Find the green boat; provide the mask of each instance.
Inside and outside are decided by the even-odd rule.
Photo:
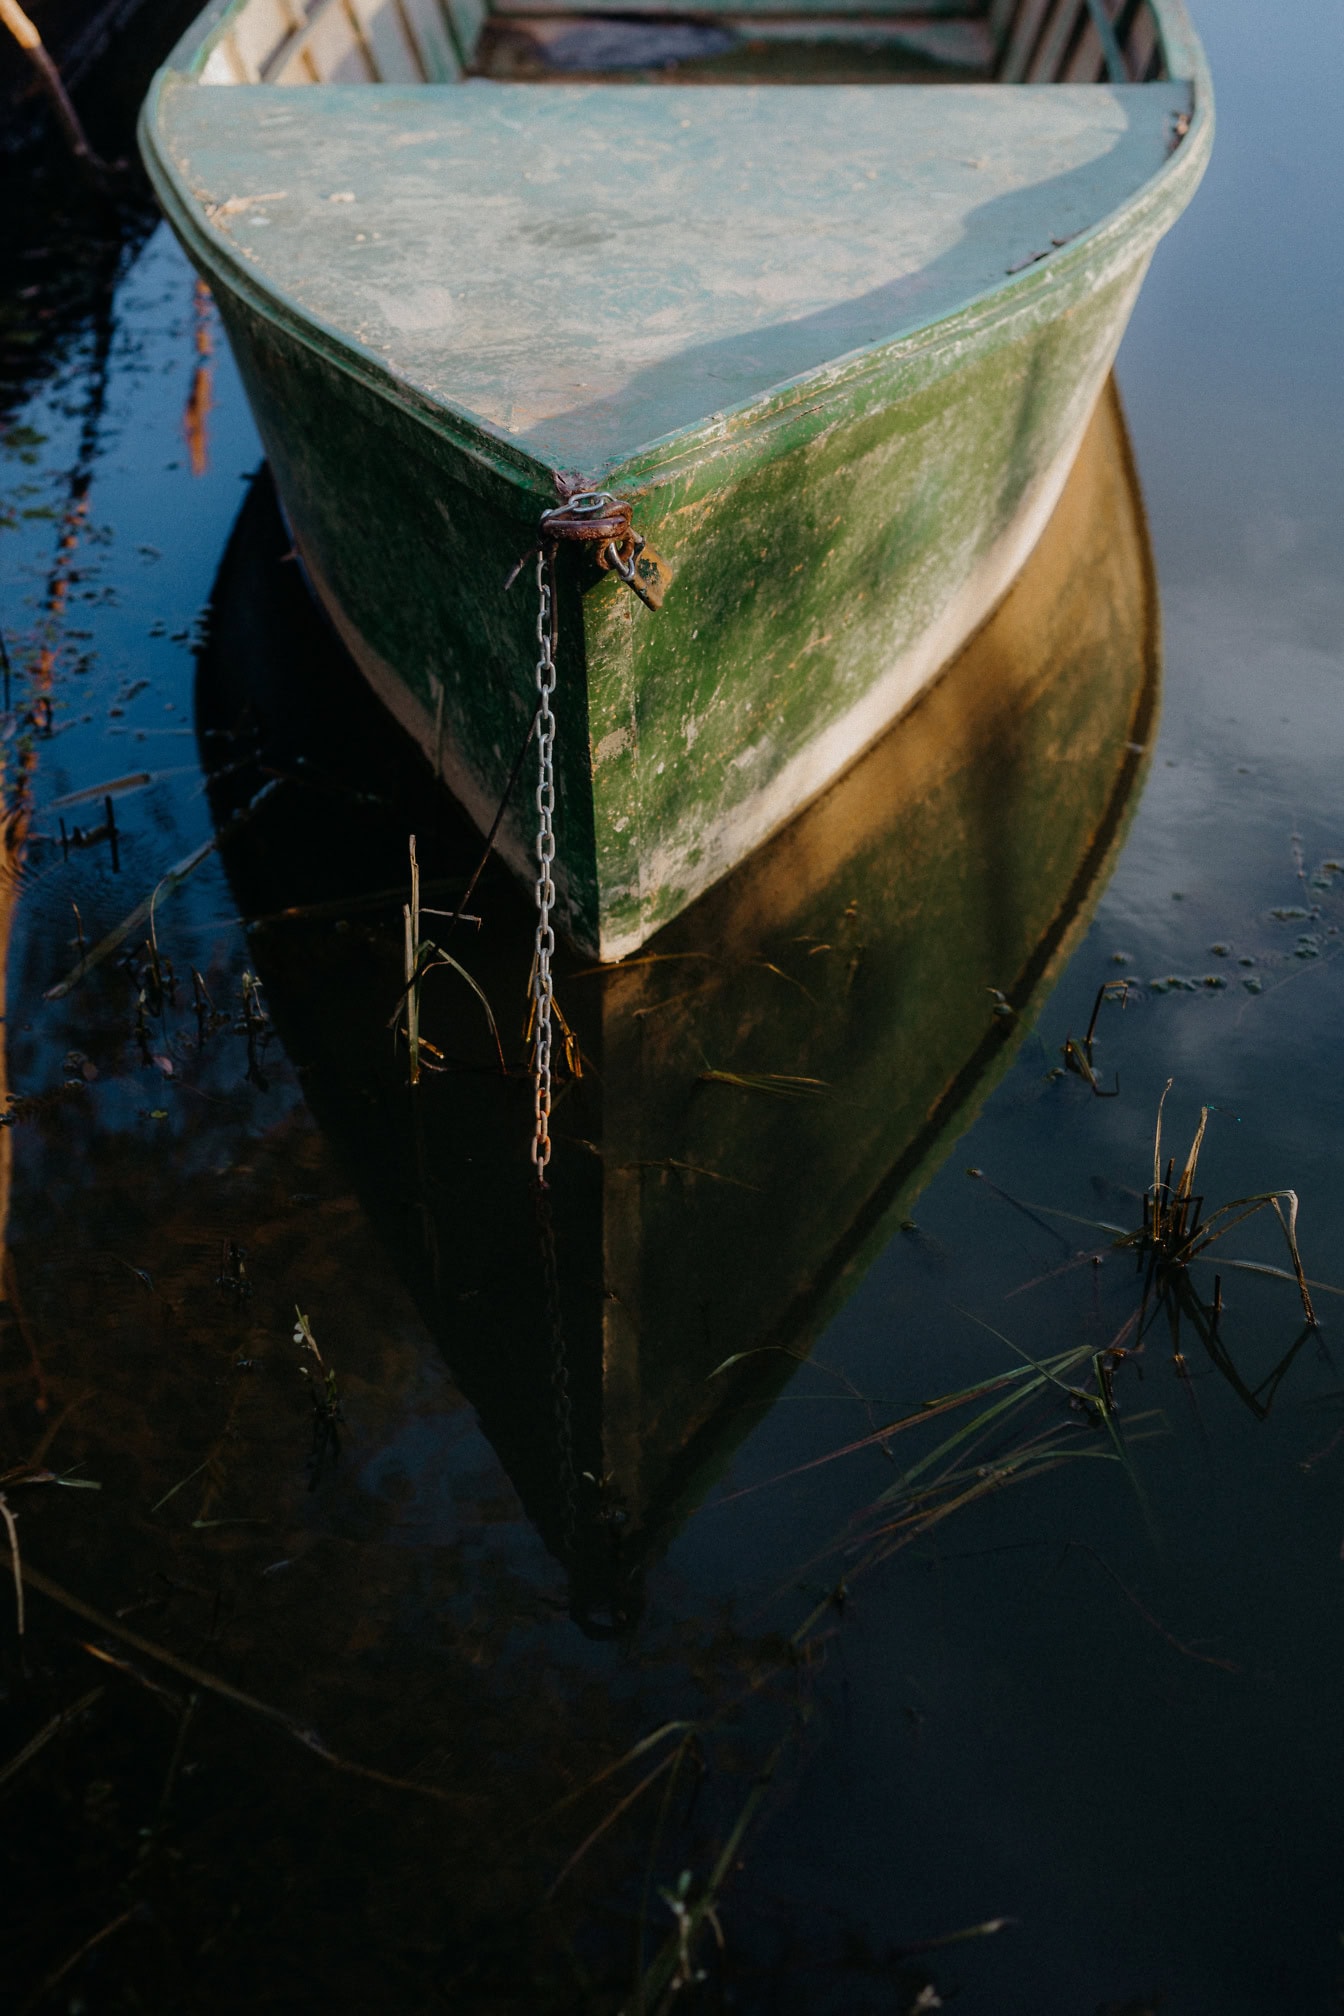
[[[530,907],[498,866],[477,892],[484,928],[449,941],[493,1003],[511,1069],[503,1075],[478,998],[457,975],[435,974],[422,1019],[444,1067],[412,1089],[385,1027],[400,986],[406,820],[418,831],[426,884],[468,874],[481,844],[472,828],[435,829],[436,789],[377,711],[283,560],[288,540],[263,489],[250,497],[220,574],[196,707],[226,871],[250,929],[251,960],[306,1097],[542,1537],[568,1574],[574,1614],[589,1626],[616,1625],[638,1607],[641,1572],[702,1498],[896,1229],[1014,1055],[1104,886],[1147,764],[1158,708],[1158,609],[1143,514],[1116,398],[1105,394],[1053,517],[1012,592],[943,678],[776,842],[742,863],[635,957],[612,969],[562,958],[555,982],[572,1040],[552,1115],[556,1169],[544,1238],[523,1141],[532,1120],[529,1079],[514,1064],[534,934]],[[274,774],[290,780],[244,821],[230,818]],[[340,1299],[340,1259],[314,1296]],[[1044,1076],[1068,1032],[1056,1024]]]
[[[1062,491],[1155,245],[1194,192],[1211,148],[1214,111],[1203,57],[1179,0],[710,0],[681,15],[661,0],[506,0],[244,0],[206,11],[151,86],[140,142],[167,216],[216,295],[309,581],[363,672],[508,863],[536,880],[535,792],[513,788],[537,709],[537,588],[504,583],[546,535],[541,516],[579,489],[630,507],[632,535],[561,542],[557,572],[556,914],[575,945],[605,961],[630,954],[820,793],[900,714],[991,613],[1023,565]],[[620,573],[667,591],[656,611],[623,586]]]

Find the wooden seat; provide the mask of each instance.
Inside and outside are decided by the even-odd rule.
[[[703,0],[680,11],[666,0],[508,0],[497,8],[482,0],[248,0],[224,25],[202,70],[205,83],[370,83],[449,82],[470,74],[541,83],[555,77],[637,77],[644,82],[882,83],[963,81],[1116,83],[1154,81],[1165,75],[1151,0]]]

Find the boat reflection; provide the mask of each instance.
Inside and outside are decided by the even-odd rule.
[[[1158,696],[1158,610],[1144,518],[1118,400],[1108,387],[1055,516],[1008,600],[916,708],[794,824],[620,968],[560,967],[556,986],[575,1066],[557,1095],[548,1215],[539,1220],[527,1152],[532,1099],[521,1059],[533,918],[505,872],[489,866],[470,904],[480,926],[430,917],[424,926],[467,968],[493,1006],[511,1069],[502,1075],[480,1000],[450,966],[425,982],[422,1023],[440,1067],[413,1089],[389,1028],[400,994],[407,834],[417,833],[426,904],[449,911],[468,881],[480,843],[386,724],[306,597],[266,485],[254,485],[223,564],[198,681],[198,722],[220,823],[273,775],[288,782],[220,840],[270,1010],[323,1125],[543,1539],[569,1571],[573,1614],[590,1631],[621,1630],[639,1610],[641,1572],[703,1495],[985,1099],[1091,911],[1118,846],[1154,730]]]

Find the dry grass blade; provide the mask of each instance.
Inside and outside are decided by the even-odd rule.
[[[56,1987],[92,1952],[143,1912],[144,1906],[137,1902],[119,1914],[82,1943],[64,1962],[44,1979],[35,1992],[19,2009],[18,2016],[29,2016],[36,2011]]]
[[[874,1501],[873,1510],[909,1495],[911,1485],[944,1458],[954,1454],[989,1427],[1007,1419],[1062,1371],[1091,1356],[1084,1346],[1052,1360],[1046,1361],[1050,1369],[1043,1368],[1017,1388],[980,1411],[963,1427],[948,1437],[910,1469]]]
[[[532,1832],[557,1817],[603,1783],[674,1735],[686,1736],[694,1733],[699,1725],[693,1721],[676,1720],[661,1724],[620,1756],[527,1823],[522,1831]]]
[[[544,1894],[548,1904],[567,1878],[597,1842],[631,1806],[669,1770],[676,1764],[681,1754],[681,1746],[668,1753],[604,1815],[569,1857]]]
[[[507,1076],[507,1068],[497,1023],[490,1002],[480,985],[466,968],[452,956],[430,941],[424,941],[421,949],[424,956],[419,973],[421,980],[429,972],[442,967],[451,968],[465,981],[482,1005],[495,1047],[501,1074]]]
[[[456,1792],[420,1781],[399,1777],[343,1757],[328,1748],[316,1731],[286,1711],[266,1703],[138,1633],[84,1601],[26,1562],[22,1564],[23,1583],[81,1620],[208,1693],[225,1700],[280,1729],[332,1769],[391,1790],[410,1793],[443,1804],[457,1804]]]
[[[409,839],[411,901],[403,910],[404,928],[405,1031],[409,1057],[410,1083],[414,1086],[419,1082],[420,1072],[419,1022],[420,1000],[420,904],[419,875],[415,836],[411,835]]]
[[[1273,1211],[1284,1234],[1292,1264],[1292,1277],[1298,1288],[1308,1326],[1319,1328],[1296,1237],[1298,1199],[1295,1191],[1286,1189],[1234,1200],[1217,1211],[1206,1221],[1197,1240],[1192,1237],[1189,1247],[1179,1257],[1186,1262],[1202,1258],[1208,1249],[1236,1226],[1267,1207]],[[1272,1274],[1277,1270],[1252,1263],[1223,1260],[1225,1266]],[[1217,1223],[1226,1216],[1226,1224]],[[1316,1284],[1329,1289],[1329,1284]]]
[[[172,770],[154,773],[143,771],[121,776],[115,779],[66,793],[47,802],[41,811],[62,810],[109,795],[120,795],[140,790],[164,777],[185,774],[197,775],[195,766],[180,766]]]
[[[861,1566],[873,1566],[933,1531],[949,1517],[1026,1475],[1045,1473],[1066,1459],[1055,1450],[1045,1454],[1023,1451],[992,1465],[980,1466],[968,1479],[963,1471],[939,1482],[942,1489],[957,1485],[950,1496],[935,1498],[932,1489],[913,1503],[910,1510],[868,1530],[865,1537],[870,1543],[882,1542]]]
[[[829,1089],[827,1082],[815,1078],[791,1074],[769,1073],[745,1074],[708,1067],[698,1075],[698,1082],[724,1084],[735,1088],[761,1092],[787,1098],[802,1098],[816,1096]]]
[[[894,1949],[895,1955],[901,1959],[993,1936],[1021,1921],[1011,1916],[1000,1916],[958,1930],[954,1932],[902,1945]]]
[[[1153,1186],[1154,1195],[1160,1189],[1162,1180],[1161,1150],[1162,1142],[1162,1123],[1165,1101],[1175,1081],[1169,1077],[1159,1100],[1156,1119],[1154,1143]]]
[[[1315,1329],[1318,1325],[1296,1239],[1296,1226],[1298,1199],[1294,1191],[1286,1190],[1271,1199],[1272,1206],[1284,1232],[1291,1256],[1295,1276],[1308,1324]]]
[[[649,1159],[620,1165],[623,1171],[643,1169],[665,1170],[713,1181],[755,1194],[760,1194],[760,1187],[701,1164],[666,1157],[658,1159]],[[724,1361],[730,1363],[736,1360]]]
[[[1003,1344],[1035,1372],[1042,1374],[1049,1383],[1053,1384],[1071,1400],[1085,1400],[1091,1397],[1082,1393],[1081,1389],[1068,1384],[1058,1376],[1048,1361],[1037,1360],[1011,1339],[984,1320],[960,1305],[952,1304],[958,1313]]]
[[[319,921],[331,918],[343,918],[383,908],[404,907],[404,893],[400,885],[359,894],[287,906],[279,910],[232,920],[247,931],[294,921]],[[463,886],[460,876],[421,882],[421,894],[448,895],[456,893]],[[463,910],[450,912],[433,910],[424,905],[422,914],[454,917],[465,923],[480,924],[479,917],[469,915]]]
[[[0,1516],[6,1527],[11,1556],[11,1565],[15,1588],[17,1619],[17,1635],[23,1638],[25,1630],[24,1578],[19,1546],[16,1520],[4,1494],[0,1491]]]
[[[202,1474],[209,1466],[212,1458],[208,1457],[168,1490],[150,1509],[151,1518],[160,1511],[189,1483],[196,1477]]]
[[[1204,1264],[1215,1265],[1225,1269],[1255,1274],[1289,1282],[1296,1282],[1296,1275],[1291,1270],[1279,1268],[1268,1263],[1222,1258],[1215,1260],[1205,1257],[1201,1252],[1192,1256],[1192,1260],[1204,1260]],[[1305,1277],[1308,1287],[1317,1291],[1336,1296],[1344,1296],[1344,1288],[1312,1277]]]
[[[1065,1544],[1061,1561],[1071,1552],[1076,1550],[1088,1556],[1106,1575],[1146,1624],[1183,1656],[1230,1673],[1239,1673],[1244,1670],[1237,1662],[1202,1651],[1197,1647],[1179,1639],[1146,1607],[1109,1564],[1088,1542],[1070,1539]]]
[[[724,1494],[716,1501],[722,1506],[774,1485],[785,1482],[861,1451],[885,1445],[890,1439],[976,1399],[1026,1378],[1031,1368],[1021,1367],[997,1375],[976,1385],[925,1403],[919,1410],[825,1453],[761,1481]],[[750,1354],[735,1354],[708,1376],[714,1376]]]
[[[692,1949],[706,1922],[713,1926],[722,1944],[717,1917],[718,1900],[737,1859],[747,1831],[769,1789],[788,1741],[780,1740],[756,1776],[699,1897],[687,1907],[681,1899],[667,1899],[675,1908],[678,1922],[635,1990],[637,2016],[649,2010],[655,2015],[674,2004],[681,1990],[695,1983],[689,1964]]]
[[[64,998],[91,972],[152,918],[157,903],[164,897],[174,893],[216,849],[224,833],[221,829],[168,870],[148,896],[86,954],[65,977],[46,990],[44,1000],[55,1001]],[[253,814],[278,787],[281,780],[271,779],[227,823],[231,829]]]
[[[70,1706],[54,1715],[0,1770],[0,1787],[15,1776],[66,1726],[98,1701],[106,1690],[100,1685],[89,1690]]]
[[[404,938],[404,986],[388,1023],[391,1028],[401,1019],[410,1059],[410,1084],[417,1085],[424,1065],[422,1049],[434,1049],[422,1040],[420,1028],[421,990],[427,974],[442,967],[451,968],[467,983],[482,1005],[493,1040],[501,1075],[507,1075],[507,1066],[497,1024],[489,999],[471,973],[457,960],[432,941],[421,938],[420,878],[415,836],[409,836],[411,901],[403,906]]]
[[[1191,1197],[1195,1173],[1207,1126],[1209,1107],[1203,1105],[1199,1123],[1180,1177],[1176,1193],[1178,1201],[1186,1201]]]

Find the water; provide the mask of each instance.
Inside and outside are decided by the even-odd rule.
[[[567,971],[560,990],[589,1064],[560,1107],[553,1292],[519,1161],[527,1087],[499,1080],[481,1007],[450,968],[432,976],[425,1026],[455,1067],[407,1096],[392,1045],[400,933],[405,832],[450,908],[476,850],[351,687],[288,562],[229,359],[171,241],[134,226],[102,313],[62,308],[19,355],[4,466],[3,627],[13,665],[5,786],[34,807],[12,894],[6,1013],[10,1172],[0,1420],[6,1483],[26,1562],[93,1618],[30,1586],[22,1648],[6,1616],[2,1761],[47,1738],[4,1782],[6,1953],[19,2007],[96,2011],[266,2008],[611,2010],[667,2003],[679,1910],[697,1910],[681,2006],[765,2010],[1167,2011],[1328,2012],[1344,1988],[1338,1835],[1342,1417],[1330,1288],[1310,1331],[1293,1280],[1227,1264],[1290,1265],[1281,1229],[1261,1210],[1188,1276],[1199,1301],[1113,1366],[1116,1435],[1053,1384],[903,1485],[905,1474],[1009,1389],[872,1442],[927,1401],[1051,1357],[1064,1384],[1098,1392],[1090,1352],[1132,1346],[1142,1280],[1097,1224],[1138,1226],[1159,1099],[1178,1168],[1205,1104],[1204,1206],[1291,1186],[1307,1274],[1344,1288],[1338,1044],[1344,817],[1337,723],[1341,672],[1338,9],[1306,0],[1287,21],[1230,0],[1196,10],[1220,96],[1209,179],[1153,266],[1119,368],[1161,584],[1161,734],[1140,757],[1153,690],[1143,538],[1115,432],[1094,438],[1090,486],[992,637],[832,806],[663,941],[676,957],[609,982]],[[516,1053],[527,915],[492,870],[447,948],[482,980]],[[157,976],[144,921],[68,996],[44,994],[178,864],[220,841],[156,906]],[[1139,983],[1098,1014],[1095,1092],[1061,1061],[1107,981]],[[148,772],[114,797],[118,843],[68,844],[104,822],[102,799],[52,801]],[[1017,683],[992,735],[983,714],[1005,665]],[[6,333],[36,312],[11,290]],[[294,1339],[297,1306],[324,1362]]]

